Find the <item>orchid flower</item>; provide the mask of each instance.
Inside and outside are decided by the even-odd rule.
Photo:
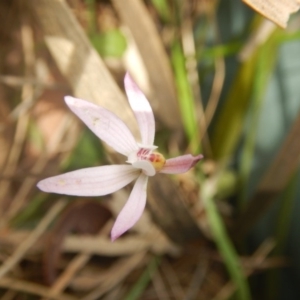
[[[129,74],[126,74],[124,81],[126,93],[128,97],[130,105],[134,113],[138,123],[141,136],[141,143],[137,142],[128,128],[122,120],[111,112],[90,102],[69,96],[65,96],[65,102],[69,107],[99,138],[105,142],[116,151],[127,157],[127,164],[119,165],[114,165],[86,168],[74,171],[42,180],[37,184],[38,188],[45,192],[51,192],[61,194],[83,196],[103,196],[114,192],[122,188],[131,182],[136,180],[128,200],[116,219],[111,232],[112,242],[133,226],[140,218],[144,210],[146,202],[146,192],[148,177],[154,176],[157,172],[172,174],[184,173],[194,166],[203,156],[202,155],[194,156],[189,154],[170,159],[165,159],[163,155],[153,150],[157,148],[154,144],[155,128],[155,122],[153,113],[149,102],[132,79]]]

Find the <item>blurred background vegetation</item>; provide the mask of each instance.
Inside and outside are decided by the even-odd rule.
[[[255,12],[239,0],[214,1],[202,0],[183,1],[179,0],[116,0],[20,1],[1,0],[0,5],[0,215],[0,297],[5,300],[38,298],[65,299],[196,299],[300,299],[300,181],[298,169],[300,154],[300,14],[292,16],[286,29],[281,29]],[[64,198],[39,192],[35,186],[39,179],[70,170],[114,162],[120,160],[69,113],[63,102],[63,95],[70,94],[106,105],[125,120],[132,122],[132,116],[127,116],[128,107],[121,92],[126,69],[130,72],[149,98],[157,120],[156,144],[167,157],[187,153],[203,153],[205,158],[196,168],[187,174],[172,177],[170,181],[155,180],[149,191],[149,209],[134,229],[113,244],[107,239],[114,217],[127,198],[130,187],[111,196],[94,199]],[[89,60],[84,55],[94,48],[102,60]],[[165,198],[169,208],[155,207],[155,199]],[[70,48],[75,52],[75,62],[66,68]],[[188,216],[180,219],[181,206],[188,211]],[[178,195],[182,195],[174,210],[169,210]],[[165,197],[160,187],[171,189]],[[163,219],[173,222],[169,228]],[[184,225],[176,227],[177,218]]]

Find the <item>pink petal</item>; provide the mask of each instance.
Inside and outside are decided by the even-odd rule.
[[[137,150],[138,148],[137,144],[132,134],[124,122],[111,112],[105,109],[90,102],[69,96],[65,96],[65,101],[71,110],[102,140],[118,152],[126,156],[127,156],[132,152]]]
[[[61,194],[83,196],[100,196],[112,193],[120,189],[128,184],[138,177],[141,172],[130,165],[108,165],[110,166],[105,166],[81,169],[42,180],[37,184],[38,188],[45,192],[51,192]]]
[[[146,202],[146,191],[148,179],[147,175],[141,174],[137,180],[129,197],[125,205],[119,214],[115,222],[111,232],[111,240],[114,241],[125,232],[131,228],[140,218],[144,210]]]
[[[124,81],[126,93],[130,104],[138,123],[141,135],[142,140],[142,144],[146,146],[153,145],[154,141],[155,131],[155,122],[153,112],[151,107],[148,101],[145,96],[139,88],[135,83],[128,73],[126,73]]]
[[[203,158],[203,155],[193,156],[189,154],[170,159],[167,159],[165,164],[163,168],[160,172],[161,173],[176,174],[183,173],[187,171],[193,167],[197,162]]]

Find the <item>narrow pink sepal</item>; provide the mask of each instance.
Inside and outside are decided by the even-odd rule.
[[[125,205],[119,214],[113,226],[111,233],[111,240],[114,241],[133,226],[138,221],[142,214],[144,210],[146,202],[146,193],[148,178],[148,176],[141,174],[138,178],[128,199]]]
[[[74,114],[75,114],[102,140],[118,152],[126,156],[127,156],[132,152],[137,150],[138,146],[132,134],[128,128],[122,120],[114,114],[108,110],[104,108],[87,101],[69,96],[65,96],[65,101]]]
[[[138,123],[141,135],[143,145],[153,145],[154,141],[155,131],[155,122],[153,112],[151,107],[147,99],[143,93],[136,84],[127,72],[124,79],[125,90],[131,107],[134,113]]]
[[[100,196],[112,193],[122,188],[137,178],[140,173],[141,172],[130,165],[108,165],[110,166],[105,166],[81,169],[42,180],[37,184],[38,188],[45,192],[51,192],[61,194],[83,196]]]
[[[186,172],[194,166],[197,162],[203,158],[203,155],[192,156],[191,154],[187,154],[189,155],[185,155],[169,159],[167,159],[165,164],[163,168],[160,172],[160,173],[177,174]]]

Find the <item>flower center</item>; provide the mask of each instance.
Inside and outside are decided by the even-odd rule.
[[[156,172],[158,172],[162,169],[165,164],[166,160],[162,154],[158,152],[152,152],[151,150],[143,148],[141,148],[137,153],[137,158],[141,160],[145,160],[150,162],[153,166]]]
[[[137,152],[131,153],[128,157],[128,158],[127,162],[132,164],[132,166],[138,169],[140,169],[148,176],[153,176],[158,172],[164,167],[166,161],[164,157],[161,153],[155,152],[152,151],[157,147],[147,148],[143,148],[141,147]]]

